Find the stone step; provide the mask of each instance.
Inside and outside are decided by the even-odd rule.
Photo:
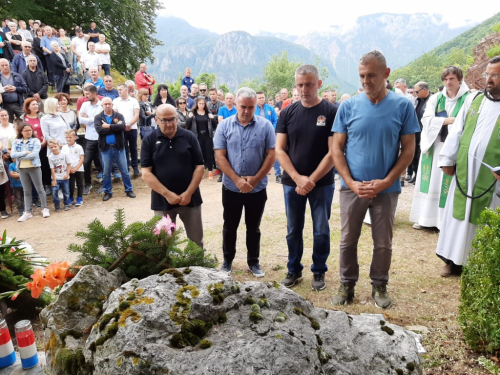
[[[22,368],[20,357],[18,352],[16,352],[16,362],[12,365],[8,367],[0,369],[0,375],[43,375],[48,373],[46,371],[45,353],[41,352],[38,353],[39,361],[38,365],[30,369],[26,370]]]

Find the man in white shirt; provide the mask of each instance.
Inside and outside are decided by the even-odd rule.
[[[70,46],[72,52],[74,57],[73,66],[76,66],[76,58],[79,57],[81,58],[83,53],[87,52],[87,44],[90,37],[86,33],[85,35],[81,29],[82,28],[76,28],[75,31],[76,35],[72,40]]]
[[[117,88],[120,97],[113,100],[113,110],[114,110],[123,115],[126,125],[126,130],[124,134],[127,160],[128,167],[132,166],[134,174],[134,177],[138,177],[140,174],[138,167],[137,136],[137,122],[139,118],[139,113],[140,109],[138,100],[129,96],[127,86],[124,84],[119,84]]]
[[[95,45],[93,42],[89,42],[88,45],[88,51],[84,52],[81,57],[80,61],[84,72],[89,70],[91,68],[98,68],[99,66],[99,56],[100,55],[95,52]]]
[[[91,165],[93,160],[95,166],[98,171],[98,178],[102,178],[102,166],[100,161],[98,143],[98,134],[95,129],[94,124],[94,117],[102,111],[101,103],[98,97],[96,86],[90,85],[84,88],[84,93],[88,100],[89,101],[83,103],[79,113],[79,122],[81,126],[85,128],[86,147],[85,148],[84,174],[85,184],[83,194],[87,196],[92,188],[91,181]]]
[[[101,71],[104,70],[104,74],[110,76],[110,45],[105,42],[105,34],[99,34],[99,42],[96,44],[95,49],[96,52],[99,56],[99,76],[101,76]]]

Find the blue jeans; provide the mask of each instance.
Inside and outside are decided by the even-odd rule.
[[[59,190],[62,190],[63,194],[63,204],[65,205],[69,205],[69,179],[67,180],[56,180],[57,184],[56,186],[52,186],[52,190],[53,202],[56,208],[60,208],[60,202],[58,194],[59,194]]]
[[[110,75],[110,64],[102,64],[102,70],[103,70],[105,75]]]
[[[303,271],[303,266],[301,260],[303,253],[303,231],[305,219],[306,204],[309,199],[313,224],[313,250],[311,272],[320,274],[325,273],[328,269],[326,264],[330,251],[330,236],[329,221],[334,192],[334,184],[320,187],[315,187],[310,193],[305,196],[297,194],[294,187],[283,185],[287,220],[287,227],[288,261],[287,265],[288,271],[299,275]]]
[[[281,176],[281,170],[280,165],[278,160],[276,160],[273,166],[275,171],[275,175],[277,176]]]
[[[122,176],[123,183],[125,188],[125,192],[133,191],[133,187],[131,181],[127,165],[126,154],[124,149],[119,149],[112,147],[107,147],[106,149],[101,151],[101,155],[103,163],[103,187],[105,193],[112,194],[112,186],[111,173],[112,169],[113,161],[115,161]]]

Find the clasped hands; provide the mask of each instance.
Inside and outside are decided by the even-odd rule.
[[[375,198],[379,192],[387,188],[386,184],[383,180],[375,179],[377,180],[365,181],[362,182],[356,181],[353,182],[351,188],[360,198],[369,198],[367,199]]]
[[[258,182],[255,177],[256,176],[241,176],[236,183],[237,188],[239,189],[241,193],[250,193],[254,188],[257,184]]]
[[[164,194],[164,197],[167,199],[168,203],[173,205],[178,204],[181,206],[185,206],[189,204],[191,201],[192,194],[188,193],[186,191],[179,195],[175,193],[171,192]]]

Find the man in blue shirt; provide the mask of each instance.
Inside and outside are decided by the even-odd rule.
[[[255,90],[244,86],[236,92],[237,104],[237,114],[226,119],[219,123],[214,139],[214,147],[217,164],[224,174],[223,181],[222,201],[224,210],[223,239],[223,249],[224,261],[222,267],[223,271],[230,273],[232,269],[232,263],[236,253],[236,246],[237,232],[243,209],[245,208],[247,263],[250,270],[257,278],[266,275],[259,265],[260,245],[260,225],[267,197],[266,189],[267,183],[267,174],[275,160],[275,136],[272,124],[266,119],[260,116],[254,116],[257,101]]]
[[[276,125],[278,120],[278,116],[275,110],[271,105],[267,104],[264,92],[260,91],[257,94],[257,106],[256,110],[255,115],[264,117],[270,121],[276,130]],[[281,169],[277,158],[273,166],[275,171],[276,182],[281,184]]]
[[[226,93],[224,103],[225,101],[225,106],[224,106],[219,109],[218,116],[218,120],[219,124],[223,120],[227,118],[236,114],[237,112],[236,108],[234,106],[234,98],[233,94],[229,93]]]
[[[104,86],[101,86],[98,90],[98,95],[100,95],[104,97],[108,97],[112,99],[113,100],[118,97],[119,97],[119,93],[118,92],[113,86],[113,79],[110,75],[105,75],[103,80]]]
[[[373,254],[370,270],[372,293],[376,306],[380,308],[388,308],[391,304],[391,300],[387,293],[387,286],[391,261],[393,229],[398,198],[401,191],[400,176],[412,160],[415,149],[415,135],[420,129],[412,103],[404,97],[386,89],[386,80],[390,73],[384,56],[379,51],[373,51],[364,55],[360,60],[358,68],[360,78],[364,91],[357,95],[344,101],[340,107],[333,126],[334,136],[332,149],[336,168],[341,176],[340,207],[341,222],[340,263],[340,287],[337,293],[332,299],[332,304],[339,305],[352,301],[354,296],[354,288],[359,276],[359,268],[357,254],[357,247],[366,211],[369,210],[372,224]]]

